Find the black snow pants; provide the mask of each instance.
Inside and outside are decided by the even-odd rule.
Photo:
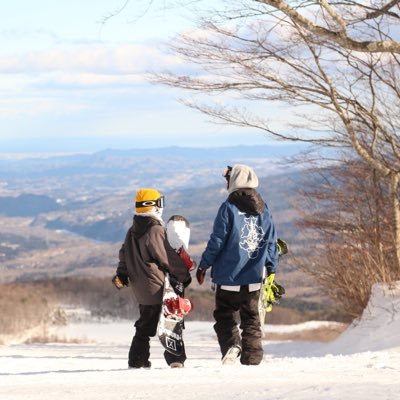
[[[161,309],[161,305],[139,305],[140,316],[135,324],[136,332],[133,338],[129,352],[128,366],[138,368],[147,366],[149,362],[150,352],[150,337],[156,336],[158,320]],[[186,359],[185,349],[181,356],[176,356],[166,351],[164,353],[164,357],[168,365],[174,362],[179,362],[183,363]]]
[[[231,346],[238,345],[242,348],[240,363],[246,365],[257,365],[261,363],[263,357],[262,334],[258,310],[259,290],[250,292],[247,285],[241,287],[239,292],[223,290],[218,286],[216,292],[216,305],[214,313],[215,323],[214,327],[223,357]],[[235,318],[236,311],[239,311],[241,336]]]

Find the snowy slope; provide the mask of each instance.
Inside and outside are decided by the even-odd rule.
[[[81,344],[39,344],[31,345],[17,344],[0,347],[0,400],[24,400],[149,399],[163,399],[176,398],[184,400],[211,399],[223,400],[227,399],[266,400],[279,399],[301,400],[350,399],[354,400],[385,399],[400,400],[400,339],[398,334],[400,326],[399,310],[400,298],[400,285],[393,292],[378,286],[374,289],[370,304],[359,324],[351,327],[333,343],[276,342],[264,341],[265,356],[263,363],[256,367],[236,365],[221,367],[218,345],[210,322],[188,322],[185,334],[188,358],[184,369],[168,369],[163,359],[161,347],[156,339],[152,341],[151,360],[153,364],[151,370],[128,370],[126,358],[134,328],[132,322],[117,322],[105,324],[83,323],[70,325],[58,331],[58,335],[67,338],[81,338]],[[280,327],[285,331],[300,327]]]
[[[341,336],[336,342],[331,345],[329,351],[336,353],[346,354],[363,351],[372,351],[395,348],[400,349],[400,283],[395,288],[388,288],[383,285],[374,285],[368,306],[365,310],[359,323],[353,325],[345,332]]]

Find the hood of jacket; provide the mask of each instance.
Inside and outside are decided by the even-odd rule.
[[[248,188],[254,189],[258,187],[258,178],[254,171],[251,167],[244,165],[236,164],[232,169],[229,180],[228,193],[234,192],[235,190]]]
[[[228,197],[228,201],[233,204],[241,211],[251,215],[259,215],[263,213],[265,208],[265,203],[260,194],[254,189],[238,189],[231,193]]]
[[[144,235],[144,234],[151,226],[156,225],[162,225],[161,222],[154,218],[149,216],[143,216],[135,215],[133,219],[132,233],[134,237],[138,239],[139,238]]]

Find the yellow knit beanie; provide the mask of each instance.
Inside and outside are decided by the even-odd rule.
[[[144,188],[137,191],[135,199],[136,207],[136,213],[144,213],[149,211],[153,209],[157,204],[156,205],[157,200],[161,199],[162,197],[160,193],[156,190],[151,188]],[[146,202],[149,202],[149,206],[145,206]],[[164,205],[157,205],[161,207]],[[154,204],[150,203],[154,202]]]

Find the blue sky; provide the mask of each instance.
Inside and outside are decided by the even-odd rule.
[[[165,1],[131,0],[121,13],[102,24],[103,19],[125,4],[125,0],[71,0],[65,1],[37,0],[14,0],[0,2],[0,153],[14,152],[93,151],[106,148],[159,147],[171,145],[200,146],[204,147],[243,144],[267,144],[264,133],[211,124],[203,115],[187,108],[177,101],[186,94],[168,88],[152,85],[145,80],[145,72],[160,68],[182,68],[182,61],[162,51],[162,44],[181,30],[189,29],[193,27],[188,11],[183,8],[167,9],[162,6]]]

